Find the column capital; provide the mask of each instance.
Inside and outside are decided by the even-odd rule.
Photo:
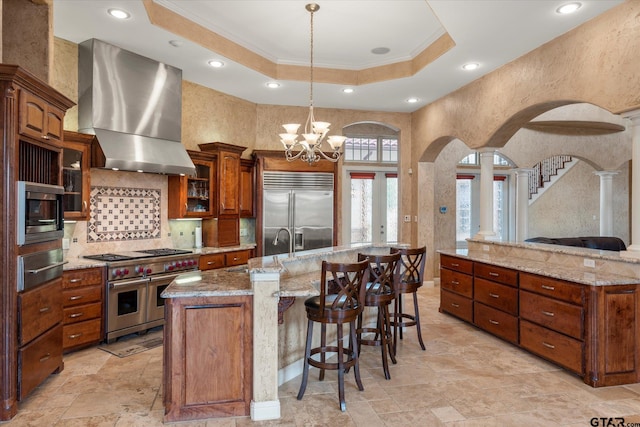
[[[634,126],[640,126],[640,109],[635,109],[637,110],[633,110],[622,113],[619,115],[625,118],[631,120]]]
[[[610,178],[621,173],[618,171],[595,171],[594,174],[601,177],[601,178],[605,178],[609,177]]]
[[[521,176],[527,175],[535,169],[531,168],[515,168],[511,170],[516,174],[516,175]]]

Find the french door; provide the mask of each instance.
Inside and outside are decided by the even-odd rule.
[[[347,244],[356,243],[397,243],[398,235],[398,187],[397,172],[395,168],[381,168],[373,170],[369,169],[346,169],[343,190],[343,235],[341,240]]]

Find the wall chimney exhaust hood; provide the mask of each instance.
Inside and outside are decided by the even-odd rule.
[[[79,44],[78,87],[79,94],[78,113],[79,132],[96,134],[99,146],[98,155],[93,157],[99,161],[91,166],[130,171],[140,171],[153,173],[195,175],[195,167],[181,142],[181,96],[182,70],[147,58],[95,39],[91,39]]]

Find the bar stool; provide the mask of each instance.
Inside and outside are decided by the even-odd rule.
[[[360,376],[358,356],[359,354],[356,333],[356,320],[364,308],[363,304],[365,289],[365,282],[369,265],[366,261],[355,263],[330,263],[323,260],[321,273],[320,292],[319,296],[309,298],[305,301],[305,305],[308,321],[302,382],[296,399],[301,400],[306,389],[310,365],[320,369],[319,380],[323,381],[325,369],[338,371],[339,399],[339,405],[342,412],[346,411],[346,405],[344,395],[344,374],[349,368],[354,367],[354,373],[357,386],[360,391],[364,390]],[[326,346],[326,324],[337,324],[337,346]],[[321,340],[320,347],[312,348],[312,341],[314,322],[321,323]],[[349,342],[348,347],[344,348],[343,337],[343,327],[345,323],[349,323]],[[327,362],[327,353],[337,353],[337,362]],[[313,358],[314,354],[320,354],[320,360]]]
[[[390,320],[389,306],[395,297],[395,285],[399,280],[400,254],[382,255],[370,255],[359,253],[357,261],[368,260],[369,264],[369,278],[366,285],[365,307],[377,307],[376,327],[362,327],[362,312],[358,318],[357,336],[359,345],[380,346],[384,374],[386,379],[391,379],[388,367],[387,352],[389,353],[392,363],[396,363]],[[362,339],[362,333],[374,333],[373,339]]]
[[[426,350],[422,339],[417,296],[418,289],[423,285],[426,254],[426,247],[418,248],[391,248],[390,251],[401,255],[400,268],[400,279],[396,288],[396,295],[394,311],[392,315],[392,324],[394,328],[394,353],[397,345],[397,333],[399,328],[399,338],[403,340],[403,328],[412,326],[416,327],[418,339],[422,350]],[[413,294],[414,314],[407,313],[403,312],[402,301],[403,294]]]

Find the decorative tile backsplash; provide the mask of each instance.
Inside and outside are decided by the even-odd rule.
[[[90,199],[91,208],[90,218],[87,224],[87,243],[129,240],[152,239],[161,237],[161,191],[157,189],[110,187],[95,186],[91,188]]]

